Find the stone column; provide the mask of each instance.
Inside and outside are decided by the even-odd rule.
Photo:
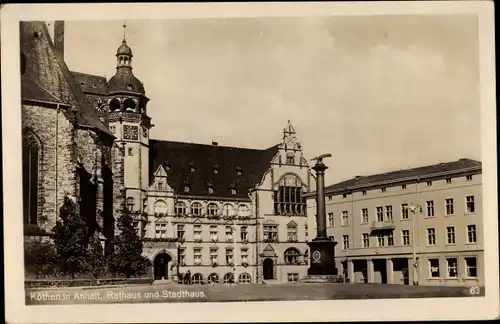
[[[326,221],[326,212],[325,195],[324,176],[327,166],[322,163],[320,160],[313,168],[316,172],[316,205],[317,229],[317,238],[327,238]]]
[[[387,258],[389,259],[386,259],[386,264],[387,282],[389,284],[393,284],[394,282],[394,277],[393,262],[391,258]]]
[[[373,283],[375,282],[374,277],[374,267],[373,260],[369,260],[371,259],[367,260],[367,282],[369,283]]]
[[[348,260],[347,263],[348,276],[350,283],[355,283],[355,278],[354,265],[353,260]]]

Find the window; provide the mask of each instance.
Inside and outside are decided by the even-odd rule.
[[[226,248],[226,257],[225,262],[226,260],[226,264],[230,265],[234,264],[234,256],[233,249],[231,248]]]
[[[251,278],[250,274],[246,273],[242,273],[239,275],[239,279],[238,282],[241,283],[245,284],[246,283],[251,283]]]
[[[111,133],[115,134],[116,133],[116,129],[115,125],[110,125],[109,128],[111,132]]]
[[[451,178],[447,178],[446,181],[447,185],[448,184],[452,183],[452,179]]]
[[[194,273],[191,279],[192,284],[202,284],[203,282],[203,275],[199,273],[195,273],[195,275]]]
[[[195,202],[191,204],[191,214],[195,216],[200,216],[202,213],[203,208],[202,207],[201,203],[197,202]]]
[[[476,226],[477,225],[467,225],[467,243],[477,243]]]
[[[233,227],[231,226],[226,226],[225,229],[225,238],[226,242],[233,242],[234,238],[233,231]]]
[[[129,147],[128,150],[128,156],[133,156],[133,148]]]
[[[334,227],[334,214],[332,213],[328,213],[328,219],[329,225],[330,227]]]
[[[184,229],[184,225],[177,225],[177,238],[179,239],[183,239],[184,237],[184,233],[185,233]]]
[[[186,215],[187,208],[186,203],[178,201],[180,202],[176,202],[174,206],[174,211],[175,215]]]
[[[218,241],[218,229],[216,225],[211,225],[210,228],[210,240],[215,242]]]
[[[208,277],[208,282],[211,283],[219,283],[219,277],[217,273],[211,273]]]
[[[439,278],[440,276],[440,270],[439,263],[439,259],[429,259],[429,263],[430,275],[431,278]]]
[[[346,198],[347,196],[348,195],[344,193],[343,195],[342,193],[342,198]]]
[[[349,248],[349,239],[348,235],[344,235],[342,236],[343,238],[343,248],[344,250]]]
[[[217,264],[218,262],[218,249],[216,248],[210,248],[210,261],[212,265]]]
[[[287,227],[287,238],[288,242],[297,242],[298,240],[298,233],[297,226],[294,222],[294,224],[289,224]]]
[[[381,192],[386,192],[386,188],[384,186],[382,189],[381,187]]]
[[[454,213],[454,204],[453,198],[447,198],[449,199],[445,199],[446,215],[453,215]]]
[[[154,212],[155,214],[159,214],[163,215],[167,213],[167,206],[164,200],[157,200],[154,204]]]
[[[217,204],[213,203],[209,203],[207,206],[207,212],[209,216],[213,216],[217,215],[218,209]]]
[[[467,175],[466,178],[467,181],[471,181],[472,179],[472,175]]]
[[[241,216],[249,216],[249,210],[248,206],[247,206],[243,204],[238,206],[238,215]]]
[[[402,187],[402,190],[406,190],[407,186],[408,185],[404,184],[400,187]]]
[[[401,205],[401,217],[404,221],[405,220],[409,219],[408,208],[408,204],[406,203],[402,204]]]
[[[286,164],[290,165],[294,165],[295,163],[295,159],[294,155],[287,155],[286,158]]]
[[[287,273],[287,281],[290,282],[298,282],[299,278],[299,274],[297,273]]]
[[[389,221],[393,220],[393,217],[392,206],[387,206],[385,207],[386,209],[386,220]]]
[[[427,208],[427,217],[433,217],[435,216],[434,211],[434,201],[428,201],[426,202]]]
[[[477,270],[476,257],[465,257],[464,260],[465,260],[466,272],[466,276],[470,278],[474,278],[477,277]]]
[[[376,206],[377,221],[379,222],[383,222],[383,207],[379,206],[377,208]]]
[[[135,211],[135,201],[133,197],[128,197],[126,201],[128,211],[133,212]]]
[[[234,274],[232,273],[228,273],[224,276],[223,281],[223,283],[233,283],[234,281]]]
[[[241,262],[244,263],[248,264],[248,248],[242,248],[241,251]]]
[[[363,247],[369,247],[369,234],[367,233],[363,233],[362,236]]]
[[[362,211],[362,223],[368,223],[369,219],[368,213],[368,209],[367,208],[363,208]]]
[[[179,265],[185,265],[185,261],[186,249],[184,248],[180,249],[179,250]]]
[[[427,181],[427,186],[432,186],[432,181]]]
[[[184,192],[186,192],[186,193],[190,191],[190,187],[187,185],[185,185],[184,188]]]
[[[230,192],[232,195],[236,195],[237,192],[235,188],[231,188],[230,191]]]
[[[450,244],[455,244],[455,228],[453,227],[447,227],[446,232],[447,230],[447,243]]]
[[[213,168],[213,172],[214,174],[218,174],[219,172],[219,166],[218,165],[214,165]]]
[[[209,186],[208,188],[208,192],[209,194],[213,194],[214,190],[213,187]]]
[[[429,228],[427,229],[428,245],[436,245],[435,229],[433,228]]]
[[[159,191],[163,191],[164,190],[163,183],[164,182],[158,182],[158,189]]]
[[[240,229],[240,239],[243,241],[247,241],[248,239],[248,235],[247,228],[246,226],[242,226]]]
[[[165,223],[156,223],[155,226],[155,238],[165,238],[167,235],[167,224]]]
[[[279,187],[274,192],[274,211],[276,215],[306,215],[306,200],[303,196],[302,189],[302,183],[301,179],[294,175],[289,174],[282,177],[279,183]]]
[[[342,226],[347,226],[348,224],[348,211],[342,211]]]
[[[332,200],[332,196],[330,194],[328,197],[328,200]]]
[[[410,244],[410,236],[409,232],[411,232],[408,230],[402,230],[402,242],[404,246],[409,246]]]
[[[388,246],[394,246],[394,237],[393,232],[389,232],[388,234],[387,232],[387,240]]]
[[[362,195],[366,195],[367,193],[366,189],[365,191],[364,189],[362,192]]]
[[[300,253],[297,249],[293,248],[289,248],[284,252],[285,263],[289,265],[294,265],[299,264],[299,261]]]
[[[309,225],[305,224],[305,234],[306,238],[308,235],[308,226]]]
[[[201,265],[202,261],[202,248],[194,248],[193,250],[194,260],[194,264],[197,265]]]
[[[384,247],[385,245],[385,237],[383,233],[377,233],[377,241],[378,247]]]
[[[202,229],[201,225],[194,225],[193,228],[193,239],[197,241],[201,241],[202,239]]]
[[[466,212],[469,213],[474,213],[475,211],[475,207],[474,196],[467,196],[466,199]]]
[[[277,241],[278,239],[278,226],[276,225],[265,225],[263,226],[264,236],[263,234],[264,241]]]
[[[446,259],[447,263],[448,277],[451,278],[455,278],[458,276],[457,269],[457,258],[448,258]]]

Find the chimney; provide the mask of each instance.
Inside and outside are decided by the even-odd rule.
[[[54,24],[54,47],[60,51],[64,59],[64,21],[55,21]]]
[[[214,146],[218,146],[218,142],[214,141],[212,141],[212,145]]]

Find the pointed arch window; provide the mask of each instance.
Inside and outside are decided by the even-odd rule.
[[[293,221],[292,221],[287,224],[287,238],[288,242],[297,242],[298,240],[298,228],[297,224]]]
[[[24,224],[31,225],[38,225],[38,189],[40,170],[40,163],[41,147],[39,142],[34,133],[27,131],[23,137],[23,150],[22,154],[23,160],[23,204]]]
[[[302,187],[302,182],[300,178],[296,175],[288,174],[281,179],[277,187],[274,192],[274,207],[276,215],[306,215],[306,200],[303,196]]]

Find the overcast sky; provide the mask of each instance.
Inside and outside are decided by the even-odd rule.
[[[357,176],[454,160],[464,157],[480,160],[480,119],[477,22],[474,16],[450,16],[361,16],[317,18],[211,19],[140,21],[127,21],[126,38],[133,51],[133,70],[136,77],[143,81],[149,98],[148,112],[155,126],[151,133],[152,138],[210,144],[213,139],[221,145],[260,148],[266,148],[281,142],[282,130],[289,119],[295,127],[307,158],[328,152],[334,156],[325,161],[329,167],[326,178],[327,184]],[[66,22],[65,57],[71,70],[111,77],[115,71],[116,61],[114,56],[123,36],[122,21],[107,22]]]

